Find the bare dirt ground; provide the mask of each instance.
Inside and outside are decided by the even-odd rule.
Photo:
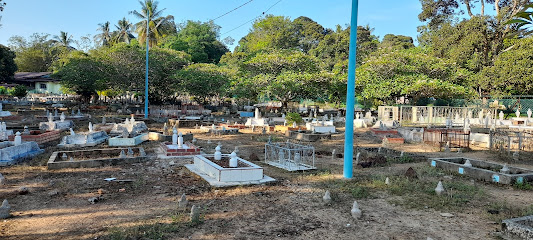
[[[188,161],[176,161],[177,165],[169,165],[170,160],[157,159],[153,154],[158,144],[154,142],[141,144],[153,158],[145,163],[97,168],[47,170],[45,163],[55,148],[47,149],[45,153],[25,165],[2,168],[0,172],[6,177],[6,185],[0,187],[0,199],[7,199],[12,207],[12,218],[0,221],[0,239],[380,239],[499,239],[500,220],[532,213],[533,190],[474,181],[468,178],[430,168],[428,162],[388,163],[383,166],[355,170],[353,180],[345,180],[342,176],[343,159],[329,156],[317,156],[317,170],[291,173],[263,164],[264,145],[268,137],[257,132],[215,137],[201,133],[194,129],[179,129],[184,132],[193,132],[204,152],[212,153],[217,143],[222,143],[222,153],[228,153],[239,145],[239,156],[247,159],[253,152],[261,159],[255,163],[264,167],[265,174],[278,180],[274,184],[215,189],[181,165]],[[342,130],[331,139],[313,143],[317,151],[342,153],[344,137]],[[416,152],[429,156],[444,156],[435,147],[422,144],[403,144],[390,147],[407,152]],[[201,222],[189,222],[189,210],[178,209],[177,201],[183,192],[187,195],[190,205],[201,206]],[[379,146],[380,140],[365,130],[357,130],[355,142],[359,146]],[[472,151],[461,155],[499,162],[498,156],[484,151]],[[351,217],[350,210],[355,199],[363,212],[363,218],[356,220]],[[445,196],[436,196],[432,190],[440,179],[449,190]],[[418,179],[408,179],[402,176],[409,166],[417,171]],[[326,190],[331,190],[333,201],[327,205],[321,200]],[[103,192],[101,201],[91,204],[87,199],[99,196]],[[132,181],[124,182],[105,182],[108,177]],[[272,134],[274,140],[287,141],[282,134]],[[22,195],[17,190],[24,185],[30,192]],[[392,185],[384,185],[385,176],[391,178]],[[440,213],[451,213],[452,217],[443,217]],[[518,164],[532,169],[530,164]]]

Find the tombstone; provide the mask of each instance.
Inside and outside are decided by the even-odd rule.
[[[0,207],[0,219],[6,219],[10,217],[10,212],[11,208],[9,204],[7,199],[4,199],[1,206]]]
[[[130,123],[129,119],[127,117],[124,123],[125,125],[129,125]]]
[[[77,112],[77,116],[82,116],[80,109],[78,107]]]
[[[183,193],[178,201],[178,208],[181,209],[185,209],[187,207],[188,201],[186,198],[186,194],[184,193]]]
[[[448,141],[445,146],[444,151],[446,153],[450,153],[450,145],[449,141]]]
[[[490,116],[488,113],[485,118],[485,123],[484,121],[485,127],[486,128],[488,128],[488,126],[490,122]]]
[[[468,118],[464,120],[464,129],[463,129],[465,133],[470,131],[470,119]]]
[[[238,166],[238,162],[237,155],[235,152],[232,152],[230,155],[229,167],[234,168],[236,168]]]
[[[6,183],[5,177],[1,174],[0,175],[0,185],[5,185]]]
[[[105,125],[106,123],[106,119],[104,115],[102,118],[102,120],[101,124]]]
[[[460,118],[459,114],[457,111],[455,114],[455,121],[458,122],[459,122]]]
[[[504,120],[504,115],[503,111],[500,111],[499,114],[499,120],[502,121]]]
[[[129,137],[129,133],[127,129],[128,128],[123,128],[123,130],[121,136],[123,138],[128,138]]]
[[[370,110],[369,112],[368,110],[365,114],[365,118],[367,119],[371,119],[372,118]]]
[[[356,117],[357,120],[360,119],[360,113],[358,113],[357,112]]]
[[[297,165],[298,164],[301,162],[301,156],[300,152],[296,152],[294,155],[294,161]]]
[[[332,199],[331,200],[330,192],[331,191],[327,190],[324,195],[323,198],[323,199],[326,204],[330,203]]]
[[[356,162],[355,160],[356,166],[360,161],[360,152],[357,152],[356,157]]]
[[[215,147],[214,160],[221,160],[222,156],[221,150],[221,146],[219,145],[217,145],[216,149]]]
[[[17,131],[16,134],[15,138],[14,139],[14,145],[17,146],[21,145],[22,143],[21,133]]]
[[[71,116],[75,116],[75,113],[73,108],[71,111]]]
[[[178,148],[181,148],[179,149],[183,148],[183,137],[181,132],[179,132],[177,142],[178,140]]]
[[[53,122],[54,118],[55,117],[51,114],[53,113],[49,113],[48,118],[48,122],[51,122],[49,123]]]
[[[255,111],[255,119],[259,119],[261,117],[260,113],[259,108],[256,108]]]
[[[66,118],[64,112],[62,112],[60,116],[60,121],[63,122],[64,122]]]
[[[126,158],[126,154],[125,154],[124,150],[121,150],[119,157],[120,158]]]
[[[74,161],[73,157],[70,157],[69,161],[71,162],[75,162]]]
[[[172,145],[177,145],[178,139],[177,129],[174,127],[173,130],[172,141]]]
[[[528,119],[531,119],[532,114],[532,110],[530,109],[528,109],[527,114]]]
[[[292,126],[293,128],[297,128],[297,123],[295,122],[293,122]]]
[[[472,110],[468,110],[468,119],[472,119],[473,118],[473,114]]]
[[[520,112],[518,108],[517,109],[515,113],[516,117],[519,118],[520,116]]]
[[[92,122],[89,122],[88,126],[89,132],[93,132],[94,130],[93,131],[93,126]]]
[[[446,128],[451,128],[452,126],[452,122],[448,117],[445,121],[446,125]]]
[[[470,160],[467,159],[463,165],[466,167],[472,167],[472,165],[470,161]]]
[[[28,126],[24,126],[24,129],[23,134],[26,135],[30,135],[30,132]],[[6,131],[5,127],[4,129],[5,125],[4,124],[6,123],[2,123],[2,131]]]
[[[47,118],[50,114],[50,113],[48,109],[47,108],[45,115]]]
[[[435,189],[435,193],[440,196],[445,190],[443,187],[443,185],[441,181],[439,181],[436,188]]]
[[[133,114],[131,117],[130,123],[131,121],[131,124],[134,124],[136,120],[135,119]]]
[[[335,157],[336,153],[336,149],[333,149],[332,152],[332,156],[331,154],[332,157],[332,161]]]
[[[512,156],[513,156],[513,160],[518,161],[519,159],[519,152],[517,151],[515,151]]]
[[[386,185],[390,185],[390,182],[389,177],[386,177],[385,182]]]
[[[420,122],[424,123],[425,121],[425,119],[423,115],[420,115],[419,119],[419,123]]]
[[[56,108],[54,111],[54,117],[57,117],[58,116],[58,112]]]
[[[129,147],[127,152],[127,156],[129,157],[133,157],[134,155],[134,153],[131,147]]]
[[[508,168],[507,164],[504,164],[503,168],[501,169],[500,170],[501,173],[505,173],[505,174],[509,173],[510,169]]]
[[[191,209],[190,218],[191,218],[191,222],[196,223],[194,222],[199,222],[199,218],[200,214],[199,211],[199,207],[198,207],[194,205],[193,205]]]
[[[479,122],[483,121],[483,115],[484,117],[483,110],[482,108],[478,113],[478,119],[481,121]]]
[[[239,152],[239,147],[237,146],[235,146],[234,151],[237,155]]]
[[[360,209],[359,208],[357,201],[354,201],[351,211],[351,214],[354,219],[359,219],[362,215],[362,213]]]
[[[269,145],[272,141],[272,138],[269,134],[268,141]]]
[[[62,157],[61,157],[63,161],[65,161],[69,158],[68,157],[66,153],[63,153]]]

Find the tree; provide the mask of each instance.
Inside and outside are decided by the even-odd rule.
[[[509,40],[506,44],[508,50],[503,52],[497,56],[493,66],[484,68],[481,74],[477,75],[476,79],[485,93],[489,93],[495,95],[533,95],[533,48],[530,47],[533,45],[533,37]]]
[[[14,61],[15,57],[15,53],[8,48],[8,47],[1,45],[0,46],[0,82],[5,82],[13,79],[14,74],[17,70],[17,66]]]
[[[117,29],[116,33],[113,39],[113,42],[116,43],[120,42],[124,42],[129,44],[131,39],[135,38],[134,37],[131,33],[132,24],[124,17],[123,19],[118,21],[118,25],[114,25]]]
[[[451,61],[434,57],[428,54],[428,50],[417,47],[409,49],[399,50],[391,52],[382,52],[383,50],[375,53],[363,64],[357,70],[356,89],[362,99],[370,102],[374,105],[389,104],[393,104],[397,98],[404,96],[416,103],[418,99],[433,97],[447,99],[459,97],[472,97],[474,93],[465,79],[470,76],[466,71],[457,68],[455,64]]]
[[[55,35],[53,38],[55,42],[58,46],[62,46],[68,48],[73,48],[70,46],[74,41],[72,35],[69,36],[68,32],[60,31],[60,35]]]
[[[160,45],[162,47],[186,52],[192,56],[192,61],[198,63],[219,63],[221,56],[228,52],[227,47],[218,40],[220,26],[217,25],[212,22],[187,21],[187,22],[180,25],[178,33],[163,40]]]
[[[62,53],[70,50],[65,47],[56,45],[54,40],[48,40],[49,34],[42,34],[34,33],[28,40],[19,36],[14,36],[9,39],[9,47],[15,52],[16,56],[15,61],[18,67],[18,71],[27,72],[40,72],[49,71],[54,61],[56,61]]]
[[[83,56],[77,56],[68,60],[65,65],[60,68],[57,72],[52,75],[52,77],[61,79],[62,86],[67,88],[77,94],[81,95],[84,100],[88,101],[92,96],[97,95],[97,91],[101,91],[106,89],[106,85],[109,81],[109,76],[105,73],[108,73],[106,66],[96,59],[91,57]]]
[[[528,4],[523,7],[523,10],[514,15],[512,20],[509,21],[505,24],[516,24],[516,27],[519,29],[518,34],[524,36],[528,36],[533,34],[533,29],[529,29],[533,26],[533,12],[527,10],[531,8],[532,10],[533,8],[533,4]]]
[[[406,49],[414,47],[413,41],[412,37],[407,36],[390,34],[386,34],[383,39],[383,40],[379,45],[380,48],[397,49]]]
[[[129,13],[142,20],[135,24],[135,30],[138,34],[139,42],[144,45],[147,37],[146,33],[147,19],[149,24],[149,47],[157,46],[159,40],[166,36],[176,32],[176,27],[174,23],[174,18],[171,14],[165,17],[162,16],[164,9],[160,10],[158,8],[158,1],[150,0],[143,0],[145,2],[139,1],[142,7],[141,12],[135,10]]]
[[[213,64],[198,63],[190,65],[176,73],[173,77],[178,83],[178,89],[182,89],[189,94],[196,97],[202,104],[207,104],[211,98],[221,96],[227,88],[230,81],[229,77],[220,68]]]
[[[249,34],[248,34],[239,41],[239,46],[236,48],[238,51],[251,52],[267,49],[286,49],[297,48],[299,40],[295,30],[294,24],[292,22],[288,17],[268,15],[266,17],[255,20],[255,21]]]
[[[104,23],[98,24],[99,28],[96,30],[100,32],[99,34],[95,35],[95,41],[101,46],[108,46],[111,44],[112,40],[112,34],[110,30],[110,22],[108,21]]]
[[[307,17],[301,16],[292,21],[298,38],[299,39],[298,44],[298,48],[307,53],[312,49],[316,48],[319,43],[330,30],[327,30],[321,25]]]

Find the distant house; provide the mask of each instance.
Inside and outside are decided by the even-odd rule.
[[[13,83],[18,84],[25,85],[30,93],[60,94],[64,94],[61,90],[60,79],[54,79],[50,77],[51,72],[19,72],[15,74]]]

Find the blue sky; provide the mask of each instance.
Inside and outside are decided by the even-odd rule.
[[[110,21],[113,25],[124,16],[132,22],[139,21],[130,15],[128,11],[140,9],[140,5],[137,0],[18,0],[5,0],[7,5],[2,15],[0,34],[0,44],[7,45],[9,37],[16,35],[27,37],[36,32],[58,35],[61,30],[73,35],[75,39],[88,35],[94,36],[97,32],[98,24]],[[374,34],[381,38],[388,33],[412,36],[416,41],[417,31],[417,26],[423,25],[417,17],[421,10],[420,0],[359,0],[359,6],[358,25],[370,25],[374,30]],[[302,16],[309,17],[325,27],[334,29],[337,24],[344,26],[350,23],[351,1],[347,0],[282,0],[269,10],[269,14],[288,16],[292,19]],[[165,14],[173,15],[177,23],[183,22],[187,20],[207,21],[221,15],[251,0],[159,0],[159,8],[166,8]],[[262,14],[279,0],[254,0],[239,9],[215,21],[221,28],[221,39],[230,36],[237,41],[249,32],[252,22],[228,33],[223,34]]]

